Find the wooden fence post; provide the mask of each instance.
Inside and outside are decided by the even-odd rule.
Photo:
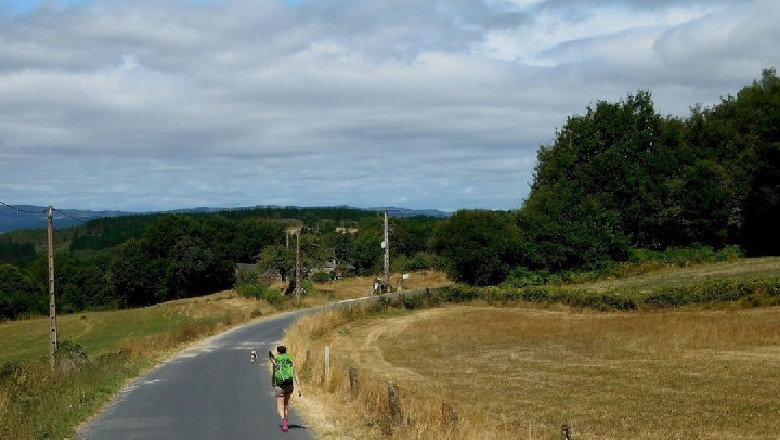
[[[330,354],[330,348],[329,346],[325,346],[324,359],[324,364],[323,381],[325,384],[329,380],[330,372],[329,374]]]
[[[358,381],[358,373],[356,368],[349,366],[349,379],[350,395],[353,399],[355,397],[358,391],[359,382]]]
[[[311,352],[312,351],[308,350],[306,352],[304,365],[303,372],[306,379],[310,379],[311,377],[311,372],[312,366],[310,362],[311,356]]]
[[[392,383],[388,383],[388,406],[390,414],[390,421],[393,426],[401,426],[403,421],[403,416],[402,412],[401,403],[400,391],[396,385]]]
[[[459,418],[456,406],[446,401],[442,402],[441,409],[443,419],[445,423],[451,428],[457,428]]]
[[[571,427],[567,424],[563,424],[565,425],[562,425],[562,440],[574,440],[573,435],[571,431]]]

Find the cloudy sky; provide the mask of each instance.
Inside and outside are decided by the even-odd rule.
[[[7,0],[0,0],[0,202],[84,209],[161,210],[202,206],[227,207],[274,205],[432,208],[450,211],[469,208],[508,209],[518,208],[528,193],[539,145],[550,144],[569,115],[582,114],[597,101],[617,101],[639,90],[650,90],[658,113],[685,116],[694,103],[711,106],[760,77],[763,68],[780,67],[780,1],[774,0]]]

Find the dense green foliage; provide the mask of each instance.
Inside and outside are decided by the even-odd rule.
[[[236,263],[256,264],[260,272],[276,272],[289,280],[294,272],[296,235],[286,236],[287,227],[303,228],[300,238],[304,278],[319,272],[321,277],[333,277],[335,268],[342,276],[354,272],[365,274],[378,273],[382,258],[380,244],[383,226],[375,212],[344,208],[261,208],[194,214],[155,214],[97,219],[77,228],[56,231],[55,284],[58,311],[67,313],[88,309],[146,306],[168,300],[210,294],[236,285]],[[5,234],[1,243],[12,264],[0,265],[0,319],[48,313],[48,258],[35,252],[45,252],[46,230]],[[440,218],[392,218],[391,251],[396,270],[425,269],[436,259],[426,256],[431,230]],[[282,299],[282,293],[257,285],[259,278],[254,274],[254,286],[240,285],[242,295],[265,298],[275,304]]]
[[[54,282],[57,294],[57,310],[67,313],[88,309],[97,309],[111,306],[116,307],[117,301],[105,274],[100,268],[68,255],[61,255],[56,259]],[[0,318],[43,314],[49,311],[48,257],[38,257],[22,268],[6,264],[0,265]]]
[[[20,262],[33,259],[37,256],[34,244],[30,243],[0,242],[0,263],[7,263]]]
[[[598,266],[610,260],[625,258],[628,247],[658,249],[674,246],[706,245],[717,249],[732,244],[741,246],[752,256],[779,253],[780,247],[773,225],[780,203],[780,81],[773,70],[765,70],[761,81],[743,89],[736,97],[728,97],[712,109],[695,107],[687,120],[661,116],[655,112],[649,93],[640,92],[619,103],[600,102],[584,115],[570,117],[553,145],[540,148],[531,194],[519,214],[521,229],[528,235],[524,238],[547,252],[540,265],[552,270],[584,266]]]
[[[435,248],[445,260],[451,262],[450,273],[455,281],[479,285],[490,285],[502,282],[506,277],[510,269],[520,261],[522,250],[517,229],[508,213],[489,211],[459,211],[445,223],[442,223],[436,232]]]
[[[47,304],[46,299],[41,295],[36,295],[36,287],[30,277],[15,266],[3,264],[0,267],[0,317],[15,317],[30,313],[41,313],[45,308]]]
[[[113,285],[122,303],[131,306],[145,306],[168,300],[208,294],[234,286],[235,262],[249,259],[263,245],[273,244],[282,233],[283,226],[275,223],[235,223],[219,217],[213,217],[199,220],[183,215],[171,215],[157,219],[139,239],[132,239],[120,247],[109,268],[113,281]]]

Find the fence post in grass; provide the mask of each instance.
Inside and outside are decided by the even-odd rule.
[[[312,367],[310,363],[311,353],[311,351],[307,349],[305,357],[305,361],[303,371],[304,375],[307,380],[311,378],[310,376]]]
[[[327,382],[329,378],[329,374],[330,352],[330,348],[329,346],[325,346],[324,357],[324,363],[323,382]]]
[[[563,426],[562,424],[562,440],[574,440],[573,436],[572,435],[571,428],[568,424],[564,424]]]
[[[396,385],[392,383],[388,383],[388,406],[390,414],[390,418],[391,424],[395,426],[401,426],[403,419],[401,404],[400,391]]]
[[[349,383],[350,395],[353,399],[357,393],[358,389],[358,373],[356,368],[350,365],[349,370]]]
[[[444,401],[441,406],[441,410],[443,419],[446,425],[452,429],[457,428],[459,418],[457,408],[456,406],[448,402]]]

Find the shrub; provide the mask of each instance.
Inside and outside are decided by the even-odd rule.
[[[267,289],[265,286],[258,284],[241,284],[236,287],[236,292],[240,295],[249,298],[262,298],[263,292]]]
[[[236,288],[236,292],[240,295],[248,298],[263,299],[272,305],[277,306],[281,305],[287,298],[287,297],[284,293],[270,287],[258,284],[246,284],[244,285],[240,285]]]
[[[308,296],[315,295],[319,292],[318,291],[314,283],[310,280],[302,280],[301,286],[303,289],[303,294]]]
[[[511,287],[520,288],[531,286],[536,286],[545,284],[549,275],[548,271],[533,271],[525,267],[517,267],[509,272],[509,274],[504,284]]]
[[[680,286],[657,289],[648,294],[645,300],[645,304],[661,307],[674,307],[691,304],[721,301],[736,301],[752,297],[775,297],[780,295],[780,277],[769,278],[738,280],[715,280],[689,286]],[[755,303],[759,304],[762,302],[754,299]]]
[[[310,280],[315,283],[324,283],[333,280],[333,272],[318,272],[310,276]]]
[[[466,302],[479,299],[493,303],[505,303],[519,301],[554,304],[558,303],[571,306],[599,310],[634,310],[644,307],[678,307],[695,304],[718,302],[742,302],[744,306],[757,305],[771,305],[780,303],[780,277],[767,277],[754,279],[724,279],[708,281],[697,284],[659,288],[648,292],[622,287],[601,291],[557,285],[535,285],[517,288],[506,285],[481,288],[463,285],[449,286],[430,290],[425,294],[414,297],[400,297],[396,305],[410,309],[414,309],[448,302],[453,303]]]
[[[283,293],[274,289],[269,288],[265,288],[262,293],[261,297],[274,306],[278,306],[282,304],[288,297]]]
[[[661,251],[655,251],[644,249],[636,249],[632,250],[629,260],[632,263],[645,263],[653,261],[658,261],[678,267],[686,267],[692,264],[697,264],[711,262],[729,261],[744,257],[744,252],[737,246],[728,246],[718,251],[713,250],[713,247],[703,246],[697,247],[671,247]]]

